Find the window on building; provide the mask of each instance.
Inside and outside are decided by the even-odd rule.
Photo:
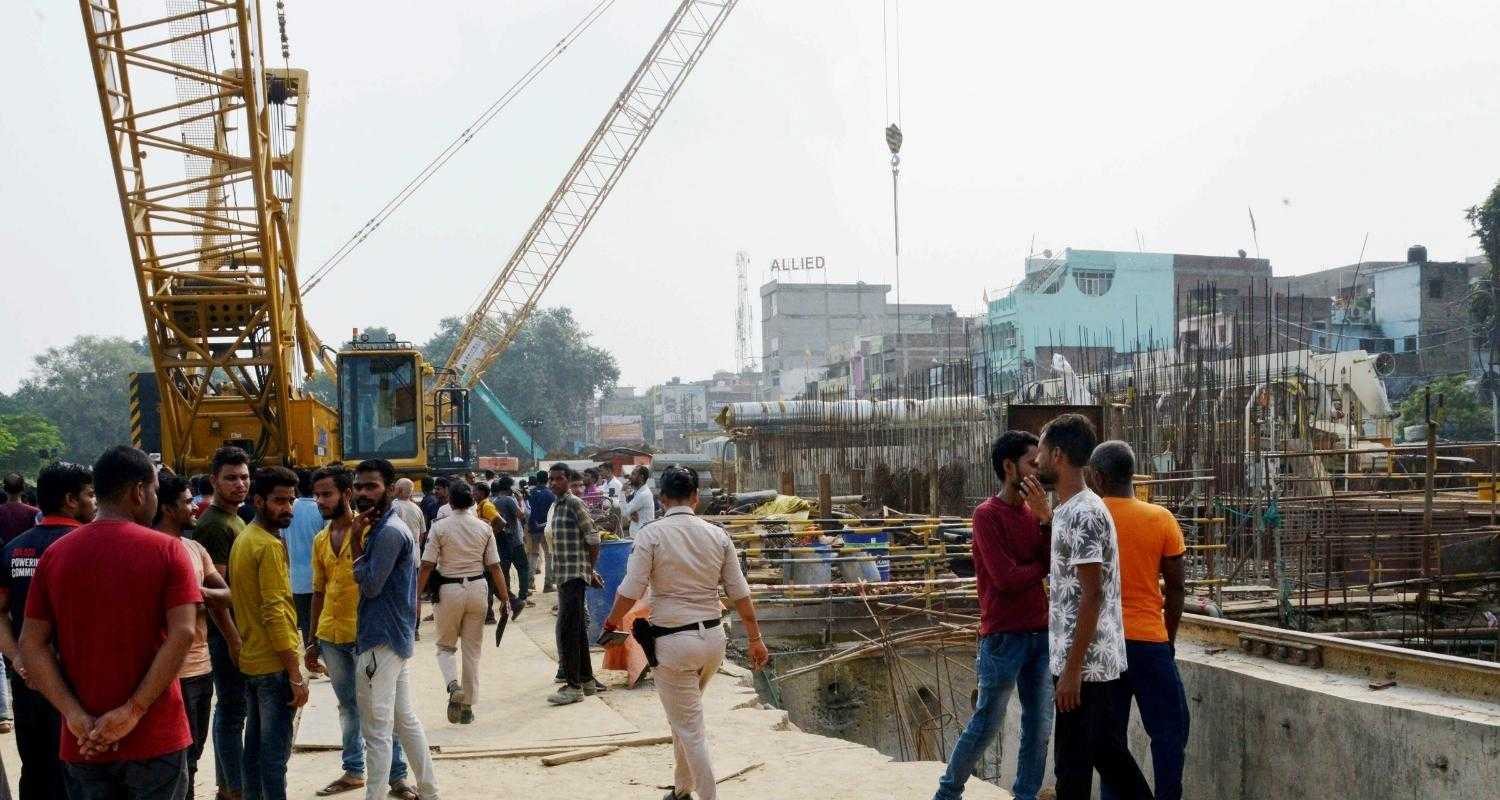
[[[779,354],[779,337],[770,337],[770,351],[772,355]]]
[[[1418,348],[1418,336],[1405,336],[1403,342],[1403,350],[1406,352],[1415,352]]]
[[[1112,285],[1114,271],[1104,270],[1091,270],[1075,269],[1073,273],[1074,282],[1081,293],[1090,296],[1101,296],[1107,293]]]
[[[1433,278],[1428,280],[1428,297],[1434,299],[1441,299],[1443,296],[1443,280],[1440,278]]]

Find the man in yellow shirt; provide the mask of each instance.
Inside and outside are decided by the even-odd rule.
[[[489,484],[483,480],[478,480],[471,486],[474,500],[474,512],[477,517],[493,528],[496,520],[500,518],[500,514],[497,508],[489,498],[490,492]],[[492,580],[486,574],[486,580],[489,585],[486,615],[484,621],[486,625],[496,624],[496,619],[493,606],[496,595],[495,587]]]
[[[287,551],[280,534],[291,522],[298,481],[294,472],[280,466],[259,468],[252,479],[250,498],[256,510],[255,520],[234,540],[228,566],[233,579],[230,597],[243,642],[237,664],[246,677],[247,703],[243,764],[245,800],[284,800],[286,795],[286,771],[291,749],[294,713],[308,700],[308,685],[301,672],[301,643],[292,596]]]
[[[327,525],[314,537],[312,545],[313,591],[310,626],[311,633],[305,659],[308,672],[325,672],[322,658],[337,698],[342,739],[342,775],[317,793],[323,797],[365,787],[365,752],[356,697],[356,672],[355,665],[359,588],[353,577],[352,532],[354,516],[351,509],[353,473],[343,466],[322,467],[312,475],[313,496]],[[398,742],[394,744],[389,782],[393,794],[406,798],[415,798],[415,792],[406,782],[407,768]]]

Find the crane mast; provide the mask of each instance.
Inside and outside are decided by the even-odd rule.
[[[465,324],[438,383],[472,389],[510,344],[567,257],[738,1],[683,0],[542,210],[482,298],[465,316]]]
[[[202,468],[219,444],[236,443],[269,462],[310,463],[322,456],[335,422],[331,410],[299,392],[295,370],[311,371],[319,347],[303,313],[295,272],[296,226],[300,196],[302,120],[308,95],[306,71],[264,69],[257,0],[168,0],[164,14],[123,19],[118,0],[80,0],[84,27],[159,394],[163,460],[179,469]]]

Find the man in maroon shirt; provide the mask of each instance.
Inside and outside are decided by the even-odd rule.
[[[974,714],[956,743],[934,800],[954,800],[961,797],[967,780],[1003,725],[1005,712],[1013,688],[1018,688],[1021,705],[1021,741],[1012,793],[1017,800],[1035,800],[1045,774],[1048,742],[1053,720],[1052,683],[1048,665],[1048,607],[1043,585],[1050,559],[1050,512],[1044,490],[1035,476],[1038,438],[1029,432],[1011,430],[1001,435],[992,446],[991,461],[1002,488],[998,495],[983,502],[974,512],[972,546],[981,616],[978,645],[978,694]]]
[[[202,597],[187,551],[180,542],[147,528],[157,509],[157,479],[153,463],[138,449],[122,446],[106,451],[94,465],[94,482],[99,505],[97,520],[59,539],[44,552],[31,580],[20,647],[30,680],[60,712],[65,724],[60,744],[69,800],[104,800],[126,796],[134,800],[182,800],[188,776],[186,754],[192,740],[176,675],[195,634],[197,609]]]
[[[17,473],[11,473],[5,476],[3,486],[7,501],[0,504],[0,545],[5,544],[20,534],[34,527],[38,522],[39,509],[24,502],[23,497],[26,487],[25,479]]]

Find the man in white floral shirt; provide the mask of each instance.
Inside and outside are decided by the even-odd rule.
[[[1100,497],[1084,485],[1083,472],[1098,441],[1092,424],[1080,414],[1064,414],[1051,421],[1042,432],[1037,464],[1042,481],[1053,485],[1056,497],[1051,519],[1049,638],[1050,668],[1056,682],[1056,703],[1054,765],[1058,800],[1086,800],[1091,797],[1093,771],[1122,799],[1152,798],[1152,793],[1130,751],[1118,719],[1129,717],[1129,692],[1121,677],[1127,666],[1116,533],[1111,516]]]

